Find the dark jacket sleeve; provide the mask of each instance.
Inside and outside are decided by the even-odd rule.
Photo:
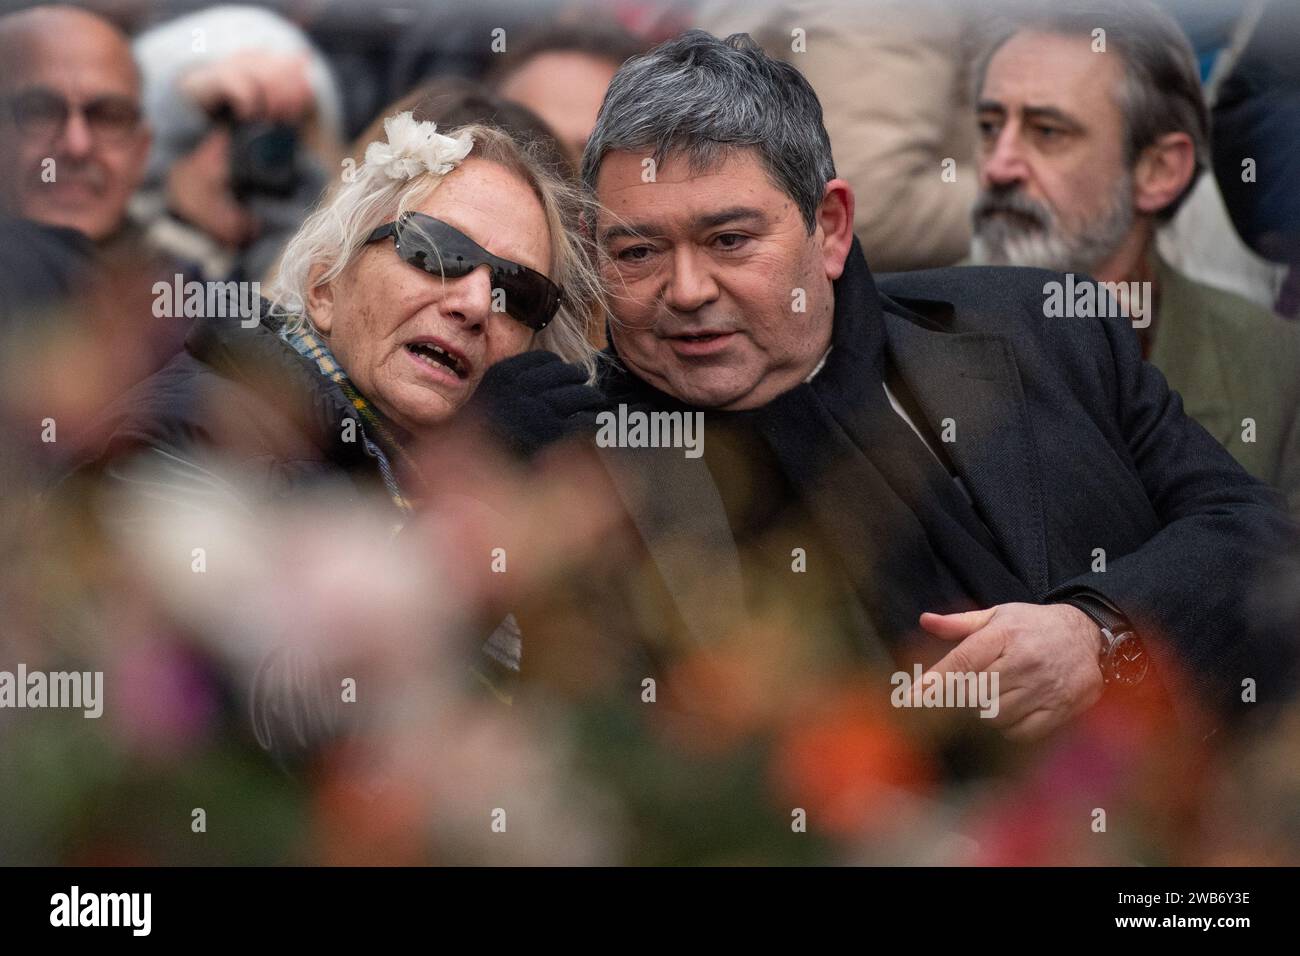
[[[1210,434],[1184,413],[1180,396],[1170,389],[1160,370],[1142,360],[1138,339],[1124,320],[1102,320],[1114,363],[1114,400],[1119,429],[1162,527],[1138,549],[1110,561],[1104,572],[1084,574],[1055,588],[1047,597],[1051,601],[1082,587],[1099,593],[1119,609],[1149,641],[1158,665],[1165,651],[1167,664],[1182,671],[1187,683],[1172,682],[1176,703],[1182,686],[1193,693],[1195,705],[1223,713],[1243,710],[1243,680],[1254,678],[1260,703],[1280,694],[1294,658],[1294,639],[1279,638],[1279,630],[1253,610],[1268,590],[1287,586],[1279,566],[1297,547],[1297,528],[1284,512],[1279,494],[1241,468]]]

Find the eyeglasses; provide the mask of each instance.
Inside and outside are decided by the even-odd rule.
[[[503,291],[505,312],[534,331],[541,331],[552,321],[563,299],[563,290],[544,275],[520,264],[494,256],[458,230],[446,223],[421,213],[404,213],[395,221],[380,226],[369,235],[367,243],[394,236],[396,253],[406,262],[431,274],[455,279],[464,276],[484,264],[490,268],[493,286]]]
[[[93,99],[75,108],[62,95],[47,89],[37,88],[23,91],[9,97],[6,104],[10,115],[19,133],[24,137],[43,142],[51,142],[62,133],[74,108],[79,110],[97,142],[113,144],[124,142],[137,130],[141,116],[140,107],[126,96],[108,95]]]

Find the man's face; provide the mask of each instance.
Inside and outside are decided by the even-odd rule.
[[[763,406],[807,377],[829,345],[834,308],[832,283],[842,270],[843,258],[824,255],[821,226],[810,237],[795,202],[772,183],[754,149],[735,149],[711,169],[694,173],[683,157],[671,155],[659,164],[652,182],[643,181],[644,155],[612,151],[603,158],[597,181],[602,269],[613,311],[612,337],[624,364],[643,380],[693,406],[735,410]]]
[[[1117,251],[1134,224],[1132,176],[1125,162],[1123,115],[1116,99],[1123,77],[1123,65],[1117,53],[1093,53],[1089,37],[1025,31],[1013,36],[992,56],[978,100],[980,197],[974,209],[974,259],[987,263],[1037,266],[1062,271],[1095,271]]]
[[[51,17],[23,32],[22,42],[5,45],[16,54],[0,79],[0,159],[7,170],[1,203],[8,212],[44,223],[78,229],[94,240],[102,240],[121,227],[127,204],[144,172],[150,138],[139,116],[138,80],[127,42],[109,26],[87,15],[69,15],[65,24]]]
[[[593,129],[606,91],[617,69],[617,63],[578,52],[555,51],[542,53],[530,59],[504,80],[499,91],[502,96],[527,107],[537,114],[555,134],[576,166],[580,163],[582,152]]]

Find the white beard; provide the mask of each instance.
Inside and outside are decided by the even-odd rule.
[[[1132,180],[1127,174],[1116,184],[1109,208],[1071,235],[1063,234],[1053,212],[1046,230],[1010,229],[1004,221],[988,220],[976,224],[976,231],[972,241],[971,259],[977,264],[1037,267],[1059,272],[1092,273],[1119,248],[1133,225]]]
[[[976,233],[972,241],[972,258],[977,264],[1033,267],[1062,272],[1071,271],[1071,261],[1074,257],[1071,245],[1056,233],[1040,232],[1021,232],[992,239],[983,233]]]

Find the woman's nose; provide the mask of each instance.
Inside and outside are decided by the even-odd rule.
[[[504,299],[504,290],[493,288],[491,270],[487,265],[483,265],[456,279],[446,279],[442,301],[442,312],[476,331],[482,328],[493,311],[504,311],[504,301],[497,309],[498,299]]]

